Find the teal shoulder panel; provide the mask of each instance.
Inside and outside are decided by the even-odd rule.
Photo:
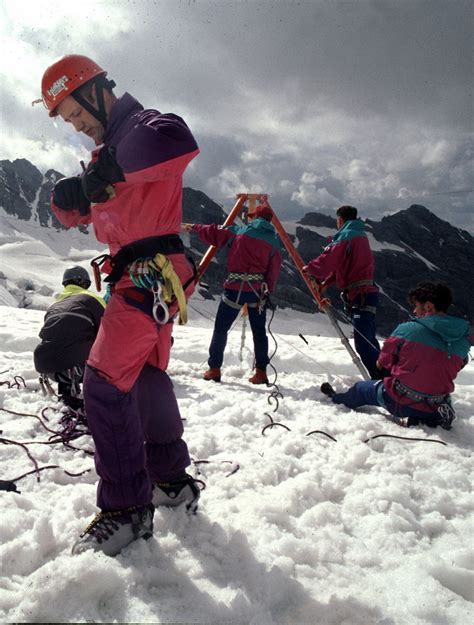
[[[413,343],[417,343],[443,351],[450,355],[455,354],[464,360],[469,352],[469,343],[465,337],[461,338],[450,343],[445,340],[438,334],[434,332],[421,323],[415,320],[400,324],[392,333],[392,336],[401,338]]]

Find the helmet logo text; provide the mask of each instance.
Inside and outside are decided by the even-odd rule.
[[[66,83],[69,79],[66,75],[64,75],[57,80],[56,80],[47,92],[52,98],[55,98],[61,91],[66,90],[67,90]]]

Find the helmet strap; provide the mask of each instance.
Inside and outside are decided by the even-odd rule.
[[[97,109],[76,90],[76,91],[71,94],[74,99],[88,112],[102,124],[105,130],[107,126],[108,117],[105,109],[104,94],[105,83],[107,83],[110,88],[113,88],[115,85],[114,81],[106,81],[103,76],[99,76],[93,79],[94,83],[98,107]]]

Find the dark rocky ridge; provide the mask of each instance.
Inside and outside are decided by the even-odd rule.
[[[381,333],[386,334],[398,323],[407,317],[406,295],[408,290],[422,280],[446,281],[453,288],[455,296],[452,312],[473,322],[474,316],[474,283],[472,272],[474,265],[474,238],[466,231],[457,228],[436,216],[422,205],[412,205],[407,209],[382,218],[381,221],[367,220],[367,232],[375,237],[376,280],[383,290],[378,317],[378,326]],[[12,161],[0,161],[0,204],[7,213],[23,220],[35,219],[46,228],[63,228],[50,211],[49,198],[53,184],[63,175],[52,169],[43,176],[35,166],[25,159]],[[276,305],[306,312],[316,312],[316,307],[303,281],[285,252],[283,268],[276,291],[272,298]],[[308,261],[321,252],[327,243],[327,237],[314,229],[335,229],[335,218],[315,211],[308,213],[298,222],[293,239],[304,261]],[[194,223],[223,223],[226,215],[223,209],[203,193],[186,187],[183,194],[183,221]],[[219,296],[225,273],[226,248],[218,252],[205,275],[205,282],[209,284],[209,289],[198,289],[206,298]],[[207,248],[192,232],[190,238],[192,256],[197,263]],[[341,308],[338,291],[332,288],[329,293],[336,308]]]

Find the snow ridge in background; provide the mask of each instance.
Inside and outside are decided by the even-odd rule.
[[[59,446],[35,444],[29,448],[41,467],[59,464],[60,468],[42,472],[39,484],[33,474],[16,483],[21,494],[1,491],[0,526],[1,539],[0,619],[9,622],[78,622],[249,623],[256,625],[311,623],[322,625],[464,625],[472,621],[473,579],[471,457],[474,434],[474,367],[471,362],[458,376],[454,401],[458,417],[452,432],[420,428],[404,430],[385,420],[381,409],[369,408],[355,412],[332,404],[317,390],[325,379],[341,388],[358,380],[358,374],[324,316],[278,311],[272,325],[279,345],[273,361],[283,397],[276,413],[268,402],[269,390],[247,383],[253,356],[249,329],[240,360],[242,330],[240,317],[230,335],[221,385],[202,381],[217,301],[203,302],[197,294],[190,302],[190,324],[175,328],[175,343],[169,368],[185,423],[185,435],[194,461],[205,460],[189,470],[206,483],[198,514],[190,519],[182,510],[157,510],[154,539],[134,543],[115,559],[92,553],[71,557],[70,546],[95,514],[95,474],[90,456]],[[46,230],[19,232],[3,221],[0,257],[5,292],[28,298],[28,309],[0,306],[0,383],[20,375],[26,380],[26,389],[0,385],[0,408],[38,416],[47,405],[50,428],[58,428],[59,410],[41,395],[31,359],[44,313],[67,265],[78,263],[88,268],[91,257],[101,252],[91,238],[58,231],[45,241],[38,238]],[[0,409],[1,437],[17,441],[47,441],[48,434],[34,417],[17,416]],[[12,479],[34,468],[21,446],[2,445],[0,480]],[[383,439],[362,442],[380,433],[439,440],[448,444]],[[92,450],[93,442],[87,436],[76,442],[79,447]],[[265,413],[286,426],[262,430],[271,420]],[[320,429],[335,437],[337,443],[320,434],[306,435]],[[78,473],[92,469],[78,478],[63,472]],[[301,331],[309,344],[298,338]]]

